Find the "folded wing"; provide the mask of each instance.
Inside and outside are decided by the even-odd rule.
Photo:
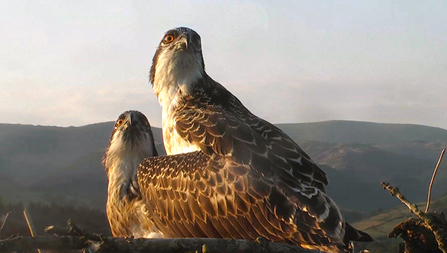
[[[254,115],[231,93],[218,83],[210,79],[202,79],[201,82],[212,82],[195,85],[194,96],[185,96],[174,112],[175,127],[179,135],[184,139],[195,145],[199,146],[202,151],[210,155],[215,153],[226,157],[236,163],[246,165],[259,173],[269,177],[273,175],[277,175],[292,186],[302,184],[314,186],[323,191],[328,182],[325,174],[293,140],[277,127],[266,121]]]
[[[138,180],[143,200],[149,215],[156,227],[167,237],[200,237],[250,239],[254,240],[260,236],[275,242],[283,242],[301,245],[306,248],[313,248],[323,250],[333,249],[341,246],[342,230],[342,224],[338,210],[330,199],[321,191],[314,187],[293,188],[284,183],[277,177],[267,178],[257,172],[250,169],[248,165],[237,163],[220,155],[211,155],[199,151],[190,153],[160,157],[146,158],[140,165],[138,171]]]

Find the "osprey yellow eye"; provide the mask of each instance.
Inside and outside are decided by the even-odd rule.
[[[120,126],[121,125],[125,122],[124,121],[123,119],[119,119],[118,121],[117,119],[116,126]]]
[[[166,35],[164,39],[164,43],[170,43],[174,40],[174,36],[172,35]]]

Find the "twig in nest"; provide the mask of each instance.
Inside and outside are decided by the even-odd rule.
[[[431,197],[432,186],[438,169],[441,163],[443,156],[445,152],[446,148],[444,148],[441,152],[439,159],[432,176],[429,187],[427,203],[425,211],[427,213],[429,210],[430,203]]]
[[[392,187],[389,183],[385,182],[382,182],[382,187],[387,190],[391,193],[391,195],[396,197],[404,204],[408,207],[410,211],[418,216],[419,216],[424,213],[422,213],[418,208],[417,205],[413,204],[410,203],[400,192],[398,187]]]
[[[396,196],[403,203],[408,207],[411,212],[417,215],[420,219],[424,221],[421,225],[432,231],[435,236],[436,240],[438,244],[438,248],[444,253],[447,253],[446,244],[447,237],[446,235],[445,226],[440,225],[433,219],[432,214],[427,213],[420,211],[416,205],[411,203],[402,195],[397,187],[393,187],[388,183],[382,181],[382,187],[387,190],[392,194],[390,195]]]
[[[52,225],[45,228],[44,231],[45,233],[52,234],[56,236],[79,236],[78,234],[70,233],[70,228],[63,228],[57,227]]]
[[[271,242],[264,240],[249,241],[243,240],[206,238],[157,239],[132,238],[114,238],[90,232],[79,227],[70,220],[68,220],[69,229],[64,229],[50,226],[45,229],[45,232],[50,233],[57,234],[57,236],[39,236],[35,237],[23,236],[12,237],[5,240],[0,240],[0,252],[9,252],[14,251],[25,252],[33,250],[37,248],[59,251],[68,250],[81,250],[88,252],[100,253],[104,252],[163,253],[194,252],[232,253],[236,252],[243,253],[317,253],[318,251],[303,249],[297,246]]]
[[[76,235],[84,237],[88,240],[97,241],[102,241],[106,240],[107,237],[102,234],[98,234],[90,232],[81,228],[70,220],[67,221],[67,225],[71,228],[69,230],[69,234],[74,235]]]
[[[250,241],[229,239],[199,238],[163,239],[146,239],[112,238],[108,237],[106,241],[98,243],[97,247],[91,248],[92,252],[100,253],[105,252],[162,253],[194,252],[231,253],[237,252],[240,253],[318,253],[319,251],[303,249],[296,246],[279,243]],[[66,250],[81,250],[96,242],[86,241],[84,237],[70,236],[48,236],[26,237],[20,236],[6,240],[0,240],[0,252],[9,252],[13,251],[28,252],[37,248],[59,251]]]
[[[31,235],[33,237],[37,236],[37,232],[36,230],[30,214],[28,213],[26,209],[23,212],[23,214],[25,218],[27,224]],[[38,253],[42,253],[42,252],[39,248],[37,249]]]
[[[6,221],[8,217],[11,212],[8,212],[5,216],[3,220],[2,224],[0,228],[0,234],[1,232],[4,227],[6,223]]]
[[[404,247],[397,252],[422,252],[441,253],[433,231],[427,228],[424,221],[417,217],[413,217],[409,219],[396,225],[393,229],[388,235],[388,238],[396,238],[400,236],[404,241]],[[443,226],[445,227],[446,222],[445,217],[443,213],[429,213],[432,220],[441,227]]]

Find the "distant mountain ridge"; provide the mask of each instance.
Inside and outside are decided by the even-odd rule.
[[[447,142],[447,130],[440,128],[421,125],[409,124],[377,123],[372,122],[354,121],[334,120],[332,121],[327,121],[308,123],[276,124],[278,127],[290,135],[296,141],[308,140],[328,142],[359,143],[364,144],[368,144],[388,142],[416,141],[437,142]]]
[[[327,190],[330,196],[344,208],[368,211],[380,208],[386,209],[399,204],[380,187],[380,181],[385,180],[397,185],[416,201],[425,199],[429,179],[442,147],[447,146],[447,130],[439,128],[416,125],[375,123],[348,121],[327,121],[312,123],[282,124],[277,125],[297,142],[328,175],[330,182]],[[4,199],[17,200],[72,201],[88,204],[100,209],[104,209],[107,180],[101,161],[108,144],[114,122],[104,122],[80,127],[56,127],[8,124],[0,124],[0,194]],[[164,154],[161,129],[153,127],[154,136],[159,154]],[[435,184],[434,193],[439,195],[447,191],[447,184]],[[437,176],[439,181],[447,178],[446,166],[444,164]]]

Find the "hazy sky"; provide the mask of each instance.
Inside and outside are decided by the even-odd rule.
[[[447,4],[446,0],[432,1],[297,1],[212,1],[110,1],[4,1],[0,1],[0,122],[44,125],[75,126],[114,120],[124,111],[130,109],[140,110],[147,115],[152,125],[161,126],[161,109],[148,81],[148,74],[154,52],[165,31],[178,26],[186,26],[195,30],[201,35],[206,68],[209,75],[222,84],[240,99],[252,112],[274,123],[319,121],[337,119],[401,123],[414,123],[447,128]]]

